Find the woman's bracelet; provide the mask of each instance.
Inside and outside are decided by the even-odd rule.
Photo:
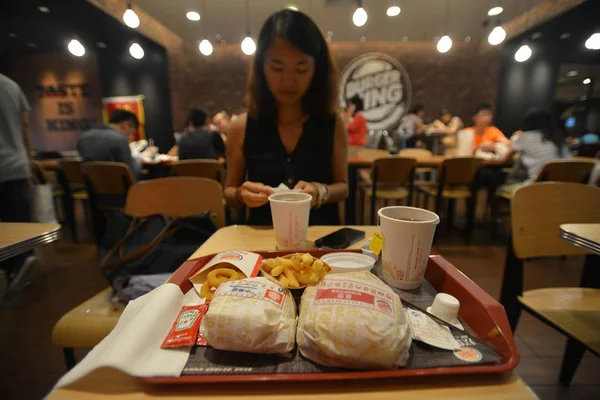
[[[321,184],[317,182],[311,182],[315,187],[317,190],[317,201],[315,207],[316,208],[318,209],[322,204],[323,198],[323,189]]]

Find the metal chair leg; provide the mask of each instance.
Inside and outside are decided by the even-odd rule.
[[[63,352],[65,363],[68,372],[69,369],[70,370],[75,366],[76,362],[73,348],[63,348]]]
[[[576,371],[581,359],[585,351],[585,347],[579,342],[573,339],[569,338],[565,350],[561,370],[559,378],[560,383],[564,386],[569,386],[574,375]]]

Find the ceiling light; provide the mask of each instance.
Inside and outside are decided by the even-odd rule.
[[[213,47],[210,41],[206,39],[204,39],[200,42],[199,46],[199,50],[203,55],[208,56],[212,54],[213,52]]]
[[[586,48],[592,50],[599,50],[600,48],[600,33],[597,32],[593,34],[586,40],[585,45]]]
[[[288,9],[294,11],[299,11],[299,8],[294,4],[290,4],[285,7]]]
[[[564,33],[560,35],[560,39],[563,40],[567,39],[572,36],[571,35],[571,34],[567,32],[565,33]]]
[[[367,13],[364,8],[360,7],[358,8],[357,8],[353,15],[352,19],[355,26],[360,27],[364,25],[367,21],[368,17]]]
[[[29,43],[27,44],[29,48],[36,48],[36,47],[35,43],[31,42],[27,42]]]
[[[144,51],[142,47],[137,43],[134,43],[130,46],[129,51],[131,56],[136,59],[142,59],[144,56]]]
[[[256,45],[253,39],[249,35],[242,41],[241,46],[241,48],[244,54],[249,55],[251,55],[255,53],[256,49]]]
[[[85,53],[85,49],[83,45],[76,39],[72,39],[68,44],[68,48],[69,52],[75,56],[80,57],[84,55]]]
[[[495,16],[500,14],[503,12],[503,8],[498,6],[491,8],[488,12],[488,16]]]
[[[332,31],[328,31],[327,33],[327,37],[332,37],[333,36],[333,32]]]
[[[503,42],[506,37],[506,32],[502,26],[496,26],[491,32],[488,37],[488,43],[495,46]]]
[[[515,53],[514,57],[517,62],[524,62],[528,60],[531,56],[532,52],[531,48],[527,45],[522,45]]]
[[[195,11],[190,11],[186,13],[186,15],[187,19],[191,21],[199,21],[201,18],[199,13]]]
[[[16,36],[18,35],[12,32],[8,33],[8,35],[9,37],[14,39],[14,38],[18,37]]]
[[[447,35],[445,35],[438,41],[437,45],[437,49],[440,53],[444,53],[448,52],[451,48],[452,46],[452,42],[451,38]]]
[[[470,43],[471,39],[471,38],[470,36],[466,36],[464,40],[466,44],[467,43]]]
[[[106,49],[107,47],[106,43],[104,42],[101,41],[97,42],[97,47],[102,49]]]
[[[591,79],[590,78],[586,78],[583,80],[583,84],[586,85],[590,84],[591,83]]]
[[[361,43],[367,42],[366,41],[366,37],[364,36],[363,35],[360,39]]]
[[[138,16],[137,15],[133,10],[131,7],[131,4],[128,4],[128,8],[127,9],[123,15],[123,20],[127,26],[131,27],[132,28],[136,28],[140,25],[140,21]]]
[[[566,76],[573,77],[578,75],[578,71],[574,70],[567,72]]]
[[[407,36],[403,36],[402,41],[403,42],[407,42],[408,41],[408,37]]]
[[[387,9],[387,16],[392,17],[399,15],[401,11],[401,8],[397,6],[392,6]]]
[[[536,32],[532,34],[531,37],[534,40],[541,38],[544,35],[540,32]]]
[[[40,12],[45,13],[50,13],[50,9],[48,7],[44,6],[39,6],[38,9]]]

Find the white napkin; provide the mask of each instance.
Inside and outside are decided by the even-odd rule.
[[[170,330],[183,305],[191,305],[198,304],[200,299],[193,289],[184,296],[177,284],[167,283],[138,298],[128,304],[113,331],[103,340],[75,367],[60,379],[55,388],[66,386],[78,380],[96,369],[103,367],[111,367],[133,376],[140,377],[167,376],[175,377],[180,375],[187,361],[191,347],[186,347],[167,349],[161,349],[160,346]]]

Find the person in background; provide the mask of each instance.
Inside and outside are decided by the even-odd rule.
[[[240,115],[230,126],[227,149],[227,177],[225,196],[230,207],[249,206],[248,225],[271,225],[272,221],[268,198],[274,192],[273,188],[282,183],[295,190],[310,194],[312,200],[309,224],[314,225],[339,225],[338,203],[348,197],[348,138],[342,118],[337,114],[338,72],[324,37],[312,19],[302,12],[285,9],[271,14],[261,29],[249,77],[247,100],[249,113]]]
[[[511,173],[507,178],[506,184],[524,183],[525,184],[532,183],[536,178],[543,167],[547,162],[558,159],[571,158],[571,155],[567,146],[563,133],[549,110],[537,108],[532,108],[527,113],[523,122],[523,130],[516,132],[512,135],[511,153],[519,153],[520,157],[514,166]]]
[[[364,108],[364,103],[362,99],[359,95],[356,95],[347,100],[348,107],[343,115],[344,120],[348,134],[348,144],[351,146],[364,147],[366,143],[366,138],[368,130],[367,121],[362,111]]]
[[[32,222],[32,191],[30,183],[31,169],[30,165],[31,143],[29,125],[29,118],[30,106],[24,94],[18,84],[0,73],[0,222]],[[28,252],[0,262],[0,302],[7,293],[11,293],[19,287],[37,260],[32,252]]]
[[[228,142],[227,141],[227,135],[229,130],[230,122],[231,124],[231,119],[228,113],[224,109],[215,114],[212,119],[213,124],[217,127],[218,132],[219,132],[224,143]]]
[[[139,125],[139,121],[134,113],[121,109],[116,109],[110,117],[108,125],[100,125],[81,134],[77,140],[76,146],[83,162],[96,161],[107,161],[124,163],[128,165],[135,179],[139,179],[141,168],[140,164],[132,158],[129,142],[137,130]]]
[[[465,129],[473,131],[473,153],[479,150],[494,152],[496,149],[496,144],[499,143],[510,147],[510,140],[496,127],[492,125],[493,117],[493,112],[491,106],[485,102],[477,106],[475,113],[473,116],[473,126]]]
[[[418,136],[425,133],[427,127],[423,122],[425,115],[425,109],[423,105],[419,104],[415,104],[412,108],[409,113],[402,117],[400,124],[397,130],[398,145],[400,149],[405,148],[412,148],[416,146],[418,140]]]
[[[187,120],[187,131],[180,140],[179,149],[179,160],[194,159],[209,159],[218,160],[220,155],[225,153],[225,145],[218,132],[210,130],[211,121],[205,111],[198,109],[192,109]]]
[[[451,149],[456,147],[456,133],[464,127],[464,123],[459,117],[452,114],[448,109],[442,108],[439,116],[428,128],[428,132],[445,133],[447,136],[442,139],[442,143],[446,149]]]

